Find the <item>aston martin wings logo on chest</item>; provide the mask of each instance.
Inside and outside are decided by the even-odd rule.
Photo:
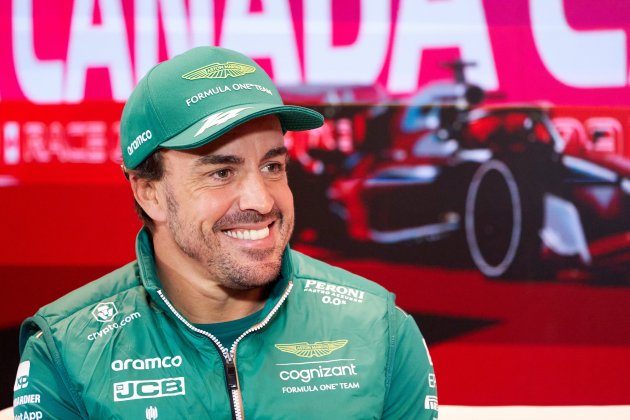
[[[182,75],[182,78],[189,80],[206,79],[224,79],[228,77],[236,77],[255,72],[256,68],[253,66],[245,64],[233,62],[227,62],[225,63],[213,63],[194,70]]]
[[[302,357],[309,358],[326,356],[343,347],[348,343],[348,340],[336,340],[334,341],[326,341],[316,342],[312,344],[307,342],[303,342],[288,344],[276,344],[275,347],[281,351],[293,354]]]

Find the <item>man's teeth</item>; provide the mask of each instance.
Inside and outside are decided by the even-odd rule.
[[[269,227],[264,228],[259,230],[228,230],[223,232],[228,236],[237,239],[252,240],[258,240],[266,238],[269,234]]]

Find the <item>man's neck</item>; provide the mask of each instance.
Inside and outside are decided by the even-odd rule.
[[[224,322],[242,318],[260,310],[264,305],[269,293],[269,287],[262,287],[245,290],[228,289],[215,279],[209,278],[205,269],[186,255],[177,247],[170,246],[161,242],[154,241],[154,247],[156,270],[166,295],[176,308],[192,323],[206,324]]]

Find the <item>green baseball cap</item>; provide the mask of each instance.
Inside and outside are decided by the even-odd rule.
[[[219,137],[236,126],[252,119],[271,114],[277,114],[284,131],[299,131],[317,128],[323,124],[323,116],[314,110],[302,107],[285,105],[271,79],[253,60],[242,54],[232,50],[216,47],[197,47],[154,66],[139,82],[126,103],[121,118],[120,137],[123,160],[126,168],[133,169],[159,148],[178,149],[190,149],[199,147]]]

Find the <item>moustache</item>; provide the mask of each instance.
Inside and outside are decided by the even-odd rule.
[[[240,211],[225,215],[215,222],[213,227],[213,231],[216,232],[227,229],[235,225],[242,224],[253,224],[265,222],[270,222],[283,219],[283,215],[279,208],[274,205],[270,212],[265,214],[262,214],[254,210],[250,210]]]

